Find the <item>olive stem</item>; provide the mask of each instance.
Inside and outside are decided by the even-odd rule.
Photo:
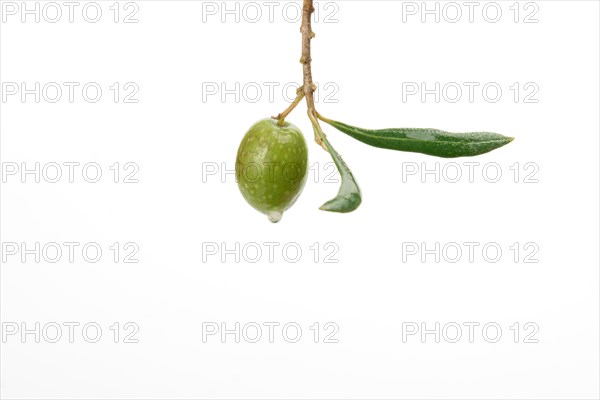
[[[297,93],[298,93],[297,97],[295,99],[286,110],[276,116],[277,117],[273,116],[272,118],[277,120],[279,122],[277,122],[279,126],[284,126],[285,119],[295,108],[302,100],[305,96],[303,91],[299,89]]]
[[[317,112],[316,114],[318,119],[326,123],[331,124],[332,120],[329,119],[325,117],[319,113]]]
[[[312,79],[311,60],[311,41],[315,36],[311,26],[311,16],[314,11],[313,0],[303,0],[303,8],[301,29],[302,37],[302,54],[300,62],[303,64],[303,87],[304,95],[306,99],[308,116],[311,121],[315,135],[315,142],[328,151],[323,139],[326,137],[320,126],[317,115],[314,98],[314,94],[316,87]]]

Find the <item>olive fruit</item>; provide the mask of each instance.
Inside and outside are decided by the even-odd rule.
[[[257,210],[267,215],[270,221],[275,223],[280,220],[284,212],[292,206],[299,196],[305,184],[308,170],[308,152],[306,142],[302,133],[295,125],[284,121],[281,127],[276,120],[268,118],[258,122],[251,127],[242,140],[237,153],[236,166],[236,178],[240,191],[247,202]]]

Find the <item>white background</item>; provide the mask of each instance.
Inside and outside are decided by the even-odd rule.
[[[57,183],[5,175],[1,195],[2,243],[98,243],[104,251],[99,263],[85,262],[79,247],[73,264],[65,256],[56,264],[8,254],[1,268],[1,316],[3,327],[67,322],[96,323],[104,330],[98,343],[87,343],[78,329],[71,344],[66,327],[58,344],[18,333],[1,342],[1,397],[6,399],[211,398],[599,398],[598,263],[599,3],[592,1],[538,1],[528,8],[521,2],[516,24],[513,2],[497,2],[503,13],[496,24],[484,20],[481,2],[469,23],[467,6],[457,3],[464,14],[457,23],[405,14],[407,5],[397,1],[322,1],[313,44],[313,73],[317,82],[340,88],[327,103],[321,98],[316,107],[325,116],[363,127],[431,127],[454,131],[486,130],[516,137],[514,143],[474,159],[448,160],[371,148],[325,126],[330,139],[352,169],[363,191],[363,204],[356,212],[344,215],[321,212],[317,208],[336,193],[339,184],[325,180],[328,155],[314,144],[303,104],[288,118],[305,132],[314,169],[299,202],[275,226],[245,203],[231,174],[220,177],[222,165],[233,170],[238,143],[252,123],[280,112],[288,105],[280,87],[301,80],[299,23],[282,16],[283,3],[276,3],[271,23],[265,2],[256,3],[264,15],[252,24],[238,2],[239,23],[232,14],[221,23],[222,2],[211,3],[216,15],[201,1],[138,1],[137,23],[113,23],[112,1],[99,2],[104,13],[98,23],[85,22],[78,7],[70,24],[66,15],[56,24],[3,14],[0,45],[2,82],[28,83],[97,82],[104,90],[98,103],[85,102],[78,90],[73,104],[65,97],[55,103],[11,96],[1,103],[1,157],[4,171],[13,163],[99,163],[104,174],[98,183],[86,183],[79,168],[73,184],[65,176]],[[472,103],[465,92],[457,103],[414,96],[402,101],[405,82],[480,83]],[[235,324],[279,322],[273,344],[265,327],[259,343],[215,335],[201,340],[204,322]],[[466,253],[458,262],[406,254],[406,243],[438,244],[480,242],[472,263]],[[401,176],[409,167],[442,168],[452,161],[466,174],[465,162],[480,162],[472,183],[464,176],[456,183],[426,175]],[[208,242],[233,248],[259,243],[264,255],[258,263],[202,253]],[[453,322],[464,327],[458,343],[431,335],[402,337],[408,323],[444,326]],[[263,87],[261,98],[204,96],[207,82],[234,88],[236,83]],[[137,103],[114,103],[109,87],[115,82],[138,84]],[[111,164],[137,163],[139,183],[114,183]],[[114,262],[110,245],[136,242],[138,263]],[[287,343],[279,328],[290,321],[300,325],[304,334],[297,343]],[[480,247],[494,242],[504,250],[498,263],[484,260]],[[495,104],[482,97],[481,87],[492,81],[504,90]],[[290,243],[303,249],[300,262],[287,262],[280,249]],[[497,323],[503,334],[495,344],[482,335],[481,326]],[[137,323],[136,343],[123,343],[124,323]],[[324,323],[336,323],[338,343],[324,343]],[[487,164],[500,167],[503,176],[494,184],[480,169]],[[524,103],[527,82],[537,85],[536,103]],[[526,242],[537,246],[536,263],[525,263]],[[539,328],[532,343],[525,343],[527,322]],[[264,242],[280,243],[271,264]],[[525,163],[535,168],[534,182],[525,183]],[[464,323],[479,322],[472,344]],[[317,344],[309,327],[317,321],[322,327]],[[110,325],[121,323],[121,336],[115,344]],[[511,86],[517,81],[522,87],[516,104]],[[279,83],[271,100],[265,82]],[[524,18],[534,10],[537,23],[524,23]],[[517,241],[521,249],[516,262],[511,247]],[[337,247],[334,264],[324,258]],[[518,343],[514,338],[514,323],[520,323]],[[202,177],[217,164],[220,173]],[[315,263],[314,242],[321,249]],[[515,182],[514,163],[521,171]]]

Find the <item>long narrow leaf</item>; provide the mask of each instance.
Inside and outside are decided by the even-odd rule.
[[[489,152],[510,143],[514,138],[501,135],[496,133],[486,132],[453,133],[435,129],[407,128],[396,128],[375,130],[359,128],[337,121],[321,118],[327,123],[344,133],[364,143],[376,147],[400,151],[421,153],[434,156],[447,158],[475,156]]]

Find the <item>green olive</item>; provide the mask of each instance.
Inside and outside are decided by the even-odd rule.
[[[269,118],[260,121],[253,125],[243,138],[237,153],[236,166],[236,177],[240,191],[247,202],[257,210],[267,215],[270,221],[275,223],[280,220],[284,212],[292,206],[299,196],[305,184],[308,170],[308,152],[306,142],[302,133],[296,126],[288,122],[284,122],[282,126],[278,125],[277,121]]]

